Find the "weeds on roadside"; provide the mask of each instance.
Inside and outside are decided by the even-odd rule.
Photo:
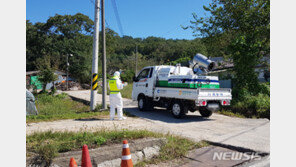
[[[38,115],[31,115],[26,117],[27,119],[27,123],[34,122],[47,121],[51,121],[63,119],[78,119],[89,118],[94,117],[105,116],[109,114],[110,113],[106,111],[102,112],[93,112],[89,111],[89,106],[84,104],[80,102],[73,101],[68,95],[64,93],[56,95],[49,95],[44,93],[42,94],[38,94],[36,97],[37,101],[36,102],[36,106],[38,111]]]
[[[36,150],[36,154],[37,152],[41,160],[45,162],[45,166],[50,166],[50,165],[52,162],[53,158],[57,157],[58,156],[57,149],[56,145],[53,145],[49,143],[42,143]]]
[[[205,141],[202,141],[197,143],[182,137],[177,136],[168,134],[164,136],[167,140],[167,143],[163,146],[161,148],[159,154],[154,156],[154,157],[149,160],[145,160],[141,161],[136,164],[135,163],[135,167],[143,167],[149,164],[156,164],[162,162],[167,162],[173,160],[179,160],[185,156],[191,150],[203,147],[209,146],[209,143]]]
[[[158,137],[162,135],[145,130],[125,130],[127,129],[119,130],[110,130],[104,129],[99,131],[91,132],[87,131],[73,132],[52,132],[52,131],[33,133],[32,135],[28,135],[26,142],[27,151],[33,152],[37,152],[42,144],[49,145],[53,145],[57,148],[56,152],[65,152],[69,151],[78,150],[82,148],[83,144],[87,144],[89,148],[95,148],[103,145],[115,143],[121,143],[123,139],[136,139],[148,137]]]
[[[46,163],[51,163],[53,159],[60,153],[77,150],[79,150],[82,148],[83,144],[87,144],[90,149],[99,147],[105,145],[116,144],[120,143],[125,139],[131,140],[152,137],[156,138],[160,138],[164,137],[167,139],[167,143],[161,147],[159,155],[155,156],[150,160],[145,160],[137,165],[156,163],[184,157],[188,151],[193,149],[203,147],[209,144],[205,142],[196,143],[187,139],[180,137],[168,134],[162,134],[149,131],[145,130],[129,130],[125,129],[119,130],[113,130],[103,129],[98,131],[92,132],[82,130],[78,132],[51,132],[53,131],[41,132],[35,133],[27,136],[26,144],[26,148],[27,152],[37,153]]]
[[[226,110],[222,109],[223,110],[216,112],[219,114],[220,114],[232,117],[245,118],[247,117],[243,115],[238,113],[235,113],[230,110]]]

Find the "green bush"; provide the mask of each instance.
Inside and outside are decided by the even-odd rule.
[[[266,83],[260,83],[257,88],[258,88],[258,93],[266,94],[266,95],[270,96],[270,86],[268,82]]]
[[[182,67],[183,66],[189,66],[189,61],[193,58],[189,57],[183,57],[181,58],[180,58],[176,60],[171,62],[172,65],[175,65],[180,63]]]
[[[57,75],[55,73],[54,75],[54,70],[48,67],[41,69],[39,80],[42,82],[43,86],[43,91],[45,90],[47,83],[53,82],[54,81],[58,79]]]
[[[131,84],[133,83],[129,84],[122,89],[121,92],[123,98],[127,98],[132,99],[132,94],[133,84]]]
[[[121,75],[121,80],[124,82],[132,83],[133,82],[133,78],[135,75],[134,71],[130,70],[126,70],[128,71],[124,71]]]
[[[261,83],[257,85],[257,94],[252,94],[246,89],[240,89],[234,88],[232,93],[233,95],[233,99],[231,107],[233,112],[241,114],[247,117],[251,117],[270,118],[270,88],[269,83]]]
[[[57,92],[57,90],[54,86],[51,88],[51,92],[48,94],[53,95]]]
[[[56,145],[45,142],[43,143],[38,147],[36,151],[39,155],[40,159],[44,161],[45,162],[47,167],[52,163],[53,158],[57,157],[58,155],[57,147]]]
[[[232,110],[248,117],[253,117],[253,116],[257,117],[270,118],[270,99],[269,95],[260,93],[257,95],[252,95],[248,94],[244,96],[244,100],[238,101],[234,101],[233,105],[232,106]]]

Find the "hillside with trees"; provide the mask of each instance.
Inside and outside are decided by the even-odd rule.
[[[26,63],[27,71],[42,69],[45,65],[51,68],[66,71],[66,58],[67,54],[72,54],[74,57],[69,58],[70,68],[69,67],[70,75],[72,76],[82,83],[89,83],[91,76],[92,46],[93,38],[92,36],[94,25],[93,21],[87,16],[80,13],[73,15],[56,15],[48,19],[46,23],[39,23],[32,24],[28,19],[26,28],[27,38]],[[166,64],[175,63],[186,60],[193,57],[197,53],[201,53],[208,56],[207,49],[201,38],[197,38],[193,40],[189,40],[167,39],[156,37],[138,38],[134,38],[130,36],[126,36],[120,37],[116,32],[109,28],[106,29],[107,74],[111,75],[115,71],[120,69],[126,71],[126,74],[134,75],[135,69],[135,54],[136,46],[138,46],[138,70],[145,66],[149,65]],[[101,76],[101,53],[99,53],[99,73]],[[100,41],[102,36],[100,33]],[[99,51],[101,51],[101,43],[100,47]]]

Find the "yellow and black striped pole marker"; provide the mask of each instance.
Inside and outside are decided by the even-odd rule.
[[[92,90],[96,90],[98,86],[98,74],[96,73],[94,73],[92,77]]]

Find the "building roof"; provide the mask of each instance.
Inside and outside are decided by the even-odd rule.
[[[66,75],[66,73],[61,71],[56,70],[54,73],[58,75]]]
[[[32,75],[37,74],[41,71],[37,70],[39,71],[30,71],[26,72],[26,75]],[[54,73],[57,75],[66,75],[66,73],[61,71],[56,70]]]
[[[26,72],[26,75],[31,75],[39,73],[41,71],[30,71]]]

